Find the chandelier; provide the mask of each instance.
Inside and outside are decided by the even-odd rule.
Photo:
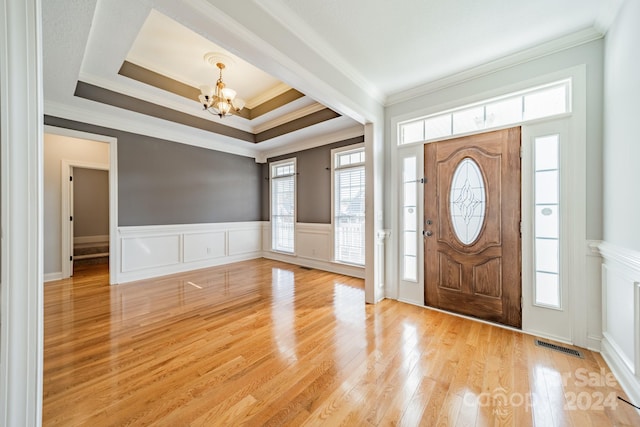
[[[222,118],[238,112],[244,108],[245,103],[244,99],[236,98],[236,91],[227,87],[223,81],[222,70],[225,69],[225,64],[221,62],[219,56],[212,54],[206,54],[205,61],[213,64],[215,60],[215,65],[219,70],[219,77],[215,86],[204,85],[200,87],[201,93],[198,98],[205,110]]]

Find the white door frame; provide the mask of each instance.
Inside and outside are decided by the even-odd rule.
[[[0,144],[0,219],[1,223],[0,314],[0,426],[40,426],[42,417],[43,313],[43,244],[42,133],[43,129],[41,27],[40,0],[0,0]]]
[[[61,167],[61,247],[62,278],[70,278],[71,270],[70,257],[72,253],[72,244],[73,238],[69,222],[70,210],[69,177],[73,167],[107,170],[109,171],[109,276],[110,284],[117,284],[120,261],[120,254],[117,229],[118,225],[117,150],[117,138],[51,126],[45,126],[43,130],[47,133],[100,142],[109,143],[109,163],[105,164],[63,159]]]
[[[81,168],[97,170],[106,170],[111,175],[109,163],[95,163],[63,159],[61,163],[61,250],[62,279],[67,278],[73,274],[73,262],[72,258],[73,254],[74,240],[74,228],[73,221],[69,218],[74,215],[73,209],[74,195],[72,191],[73,183],[68,177],[73,177],[73,168]],[[111,202],[111,181],[109,184],[109,198]],[[111,264],[111,256],[109,262]],[[109,227],[112,227],[110,222]]]
[[[542,321],[539,314],[523,308],[522,331],[592,349],[600,349],[598,340],[588,335],[587,314],[588,309],[586,283],[586,180],[586,65],[579,65],[519,83],[446,103],[392,118],[391,123],[391,163],[389,169],[391,173],[391,222],[395,231],[392,235],[390,244],[395,250],[387,269],[390,286],[386,290],[387,297],[398,299],[420,306],[424,305],[419,292],[408,289],[410,285],[400,280],[400,258],[401,252],[399,200],[398,192],[400,171],[399,164],[402,154],[410,152],[420,153],[420,149],[415,145],[423,145],[424,141],[398,146],[398,124],[402,121],[425,116],[509,93],[568,78],[572,78],[572,112],[561,116],[568,120],[569,142],[566,155],[562,160],[561,167],[568,173],[565,177],[572,189],[570,193],[565,195],[567,206],[565,216],[572,220],[562,224],[562,233],[570,249],[564,274],[570,278],[567,284],[569,293],[566,307],[571,324],[570,335],[559,336],[545,328],[541,328]],[[528,126],[559,119],[554,117],[527,124],[514,124],[505,127],[511,127],[521,125],[525,134]],[[523,177],[522,200],[529,200],[531,189],[525,185],[526,177]],[[532,205],[523,204],[522,212],[523,218],[531,218]],[[523,274],[523,292],[529,292],[532,285],[524,282],[532,279]],[[524,257],[531,257],[531,248],[523,248],[523,272],[526,265]],[[418,214],[420,218],[424,218],[423,206],[419,206]],[[423,265],[419,263],[419,276],[424,277]],[[525,227],[523,237],[528,231]]]
[[[571,141],[569,133],[569,117],[522,126],[522,221],[521,225],[522,243],[522,314],[523,322],[522,329],[532,334],[573,344],[574,330],[572,298],[579,290],[573,283],[571,256],[572,244],[571,237],[573,233],[572,224],[574,219],[571,214],[576,202],[573,195],[576,185],[572,175],[573,162],[569,158],[571,151]],[[550,135],[559,135],[560,198],[559,203],[560,215],[559,268],[560,307],[556,308],[544,307],[535,303],[535,215],[534,192],[535,173],[534,162],[534,142],[535,138]]]

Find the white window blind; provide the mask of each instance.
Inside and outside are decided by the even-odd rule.
[[[288,160],[271,165],[271,213],[272,235],[272,249],[281,252],[293,253],[295,249],[294,245],[295,239],[295,219],[296,215],[295,208],[295,160]]]
[[[364,265],[365,257],[365,181],[364,148],[359,148],[354,150],[342,151],[335,154],[334,163],[334,256],[337,261],[359,265]]]

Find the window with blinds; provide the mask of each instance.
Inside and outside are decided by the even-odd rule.
[[[294,253],[296,206],[295,200],[296,188],[296,165],[295,158],[283,161],[272,163],[271,168],[271,215],[272,237],[272,250],[289,253]]]
[[[336,261],[364,266],[365,256],[365,158],[364,147],[349,148],[334,150],[333,168],[334,180],[334,257]]]

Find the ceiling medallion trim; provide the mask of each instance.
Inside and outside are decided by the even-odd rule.
[[[210,65],[216,67],[219,62],[225,65],[226,69],[230,69],[235,66],[235,62],[232,57],[221,53],[211,52],[207,52],[203,57],[204,61]]]

